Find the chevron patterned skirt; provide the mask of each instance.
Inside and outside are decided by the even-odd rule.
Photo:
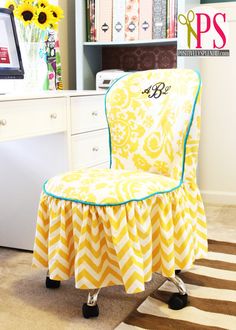
[[[39,268],[48,268],[51,280],[66,280],[73,276],[75,277],[75,287],[81,289],[91,289],[123,284],[127,293],[137,293],[145,290],[145,282],[151,281],[153,272],[158,272],[167,277],[174,277],[176,269],[190,269],[195,260],[206,256],[207,250],[207,238],[205,213],[199,190],[195,184],[184,183],[179,189],[172,192],[154,196],[145,200],[117,206],[92,206],[58,199],[42,193],[38,213],[33,259],[33,266]]]

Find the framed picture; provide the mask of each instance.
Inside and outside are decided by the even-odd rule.
[[[20,50],[14,18],[12,11],[4,8],[0,8],[0,32],[1,30],[0,37],[0,79],[9,79],[24,78],[24,72]]]

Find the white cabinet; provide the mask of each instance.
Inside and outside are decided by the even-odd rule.
[[[124,42],[115,43],[113,42],[86,42],[86,5],[86,1],[80,0],[76,0],[76,73],[77,89],[82,90],[86,89],[91,90],[95,89],[95,81],[96,73],[102,69],[102,51],[103,47],[113,46],[116,47],[122,46],[129,47],[135,46],[139,47],[146,46],[150,46],[177,45],[178,39],[165,39],[144,41]],[[200,5],[200,0],[178,0],[178,13],[185,13],[189,9]],[[178,57],[177,60],[177,66],[180,68],[194,68],[198,67],[198,62],[197,58]]]
[[[87,97],[75,97],[71,98],[71,130],[72,134],[106,128],[107,126],[107,122],[105,112],[104,96],[98,95]]]
[[[85,167],[97,166],[101,164],[108,167],[109,157],[109,141],[106,116],[105,114],[104,95],[95,95],[93,96],[75,97],[71,98],[71,140],[71,169],[73,170]]]
[[[82,133],[72,136],[72,169],[76,169],[80,168],[97,166],[102,163],[108,162],[109,156],[109,146],[108,133],[107,129],[105,130],[100,130],[92,132],[86,133]]]
[[[48,134],[66,131],[67,127],[66,122],[66,98],[60,98],[52,99],[44,98],[39,100],[33,99],[1,102],[0,119],[0,140],[2,141],[12,139],[16,139]]]
[[[95,91],[82,91],[78,92],[68,91],[62,91],[57,93],[47,92],[33,95],[8,95],[0,97],[0,193],[0,246],[31,250],[33,249],[37,211],[40,194],[44,182],[51,177],[63,172],[88,167],[108,168],[109,164],[109,144],[107,124],[104,106],[104,95]]]

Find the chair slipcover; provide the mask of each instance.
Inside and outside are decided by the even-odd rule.
[[[109,128],[110,157],[111,163],[110,169],[83,169],[56,176],[45,183],[39,205],[34,249],[33,266],[48,268],[51,279],[65,280],[74,275],[76,288],[91,289],[123,284],[127,293],[143,292],[145,283],[151,280],[153,272],[158,272],[167,277],[174,277],[176,269],[190,269],[194,260],[205,256],[207,251],[206,221],[203,204],[196,181],[196,172],[200,127],[200,97],[201,83],[199,75],[191,70],[169,69],[171,70],[152,70],[130,74],[117,81],[106,94],[105,104]]]

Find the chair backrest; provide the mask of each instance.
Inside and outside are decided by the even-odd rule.
[[[190,181],[195,180],[200,129],[200,97],[201,81],[199,75],[195,71],[184,69],[171,69],[161,70],[150,70],[129,74],[116,81],[106,94],[106,110],[109,127],[111,159],[111,167],[118,169],[137,169],[164,175],[180,181],[186,180]]]

